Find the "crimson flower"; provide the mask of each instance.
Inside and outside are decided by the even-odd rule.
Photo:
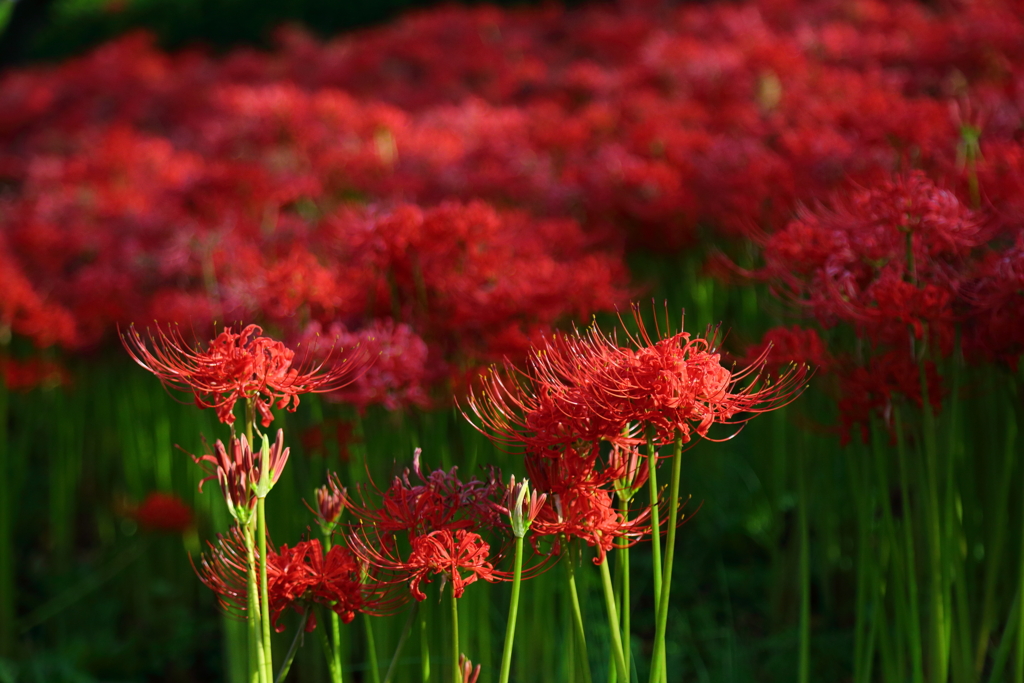
[[[264,444],[258,453],[252,450],[245,435],[231,439],[230,454],[220,439],[215,444],[214,453],[192,458],[209,474],[199,484],[200,492],[204,482],[215,479],[219,482],[230,512],[240,524],[246,524],[258,498],[265,497],[271,488],[278,480],[289,457],[290,448],[283,446],[283,430],[279,429],[272,447],[263,436]]]
[[[169,533],[182,533],[192,526],[194,521],[193,513],[190,507],[174,494],[162,492],[151,492],[146,497],[130,514],[142,529],[150,531]]]
[[[328,366],[331,357],[308,368],[294,367],[295,353],[281,342],[261,335],[262,328],[250,324],[237,333],[228,327],[210,343],[206,350],[189,347],[176,326],[151,334],[148,345],[133,325],[122,337],[126,349],[137,363],[157,376],[165,386],[193,393],[196,405],[202,408],[214,408],[220,422],[231,425],[235,420],[233,409],[238,400],[251,401],[255,410],[259,412],[262,426],[267,428],[273,420],[272,407],[287,409],[294,412],[298,405],[300,394],[336,391],[353,381],[364,357],[359,353]]]
[[[352,536],[354,552],[371,565],[394,574],[394,582],[408,581],[412,597],[418,601],[426,600],[426,595],[420,588],[422,582],[431,582],[430,575],[441,574],[443,581],[451,581],[455,597],[460,598],[466,587],[480,578],[491,583],[507,578],[507,572],[496,571],[489,560],[490,546],[479,534],[465,529],[446,528],[415,536],[411,540],[411,548],[407,560],[402,560],[388,542],[372,545],[356,535]]]

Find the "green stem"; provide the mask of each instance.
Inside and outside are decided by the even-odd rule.
[[[658,505],[660,498],[657,482],[657,449],[655,443],[655,433],[653,427],[649,427],[647,431],[647,452],[649,472],[648,481],[650,497],[651,522],[653,531],[652,538],[652,574],[654,595],[660,595],[662,582],[662,561],[660,531],[660,509]]]
[[[459,665],[459,658],[460,654],[459,645],[458,601],[455,595],[455,589],[454,582],[452,582],[451,599],[451,619],[452,635],[451,639],[452,651],[453,679],[454,683],[463,683]]]
[[[399,658],[401,652],[410,635],[418,611],[419,603],[414,602],[408,618],[401,634],[394,653],[385,676],[383,683],[391,683]]]
[[[924,679],[924,659],[920,623],[920,609],[918,599],[917,567],[914,547],[915,543],[912,524],[913,512],[909,490],[909,478],[900,407],[893,405],[893,420],[895,431],[900,474],[901,497],[903,504],[903,512],[901,524],[904,532],[904,549],[906,553],[905,563],[910,613],[908,619],[910,627],[910,634],[912,657],[913,683],[922,683]]]
[[[501,664],[500,683],[508,683],[509,677],[519,600],[522,570],[522,561],[524,538],[516,536],[515,559],[511,601],[509,611]]]
[[[925,451],[925,470],[926,484],[925,497],[927,505],[930,580],[929,584],[932,611],[930,618],[932,629],[932,680],[936,683],[944,683],[948,678],[949,648],[947,621],[946,598],[947,588],[943,532],[938,495],[939,484],[938,477],[939,468],[934,417],[931,408],[929,389],[924,361],[918,361],[922,399],[922,434]]]
[[[273,680],[273,673],[270,613],[267,568],[267,542],[265,507],[265,497],[257,498],[257,540],[259,547],[260,612],[261,616],[264,678],[269,682]]]
[[[335,656],[334,649],[331,644],[326,629],[315,629],[319,633],[325,657],[332,683],[343,683],[343,674],[339,659]]]
[[[428,628],[425,611],[420,612],[420,652],[421,674],[421,683],[428,683],[431,675]]]
[[[666,650],[665,644],[671,585],[671,578],[674,560],[675,542],[678,525],[679,499],[682,453],[682,436],[677,432],[673,457],[671,480],[669,494],[669,510],[663,581],[656,616],[656,627],[650,677],[651,683],[657,683],[665,679],[667,675],[665,662]]]
[[[621,593],[621,599],[617,601],[621,606],[621,615],[623,650],[626,671],[631,673],[631,601],[629,547],[627,539],[619,539],[619,547],[617,555],[619,559],[619,567],[622,576]],[[620,497],[620,514],[625,521],[629,511],[628,505],[629,501]],[[625,683],[630,683],[628,678]]]
[[[247,591],[249,634],[250,680],[266,683],[263,650],[263,644],[261,636],[261,613],[258,587],[259,583],[258,578],[259,571],[255,555],[252,523],[245,525],[244,531],[247,555]]]
[[[612,644],[612,654],[614,658],[618,676],[623,683],[628,683],[629,679],[624,659],[619,620],[615,604],[615,597],[607,558],[600,565],[600,571],[606,607],[608,623]]]
[[[578,656],[583,669],[584,683],[592,683],[592,678],[582,615],[575,578],[575,565],[572,551],[567,539],[563,536],[564,558],[567,569],[567,582],[569,590],[570,603],[572,610],[574,630]]]
[[[305,626],[312,608],[312,603],[307,603],[297,628],[296,633],[286,654],[285,659],[275,679],[275,683],[283,683],[289,671],[302,640],[305,632]]]
[[[811,594],[810,557],[807,509],[809,501],[807,496],[804,469],[805,454],[799,451],[797,463],[797,480],[799,501],[798,518],[800,545],[799,560],[800,572],[800,592],[801,596],[800,607],[799,634],[798,683],[809,683],[810,657],[810,640]]]
[[[379,668],[373,631],[370,616],[364,613],[363,618],[366,637],[366,644],[368,656],[368,664],[370,672],[370,679],[371,683],[380,683]],[[332,615],[337,618],[336,614]]]

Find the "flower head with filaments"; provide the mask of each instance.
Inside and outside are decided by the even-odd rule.
[[[645,436],[640,424],[653,429],[658,444],[672,443],[678,434],[685,443],[695,434],[706,438],[713,424],[741,424],[756,414],[780,407],[799,395],[808,370],[803,366],[794,367],[772,384],[762,381],[763,360],[735,374],[721,364],[714,333],[707,338],[693,338],[687,332],[651,337],[635,305],[633,310],[638,332],[628,336],[629,345],[620,346],[615,337],[604,334],[595,324],[586,331],[553,337],[531,354],[526,371],[518,371],[507,362],[502,369],[492,368],[479,394],[470,394],[469,405],[481,423],[478,428],[498,443],[522,445],[528,452],[561,453],[565,448],[603,440],[624,445],[640,443]]]
[[[250,324],[237,333],[228,327],[210,343],[207,349],[190,348],[176,326],[149,335],[149,344],[145,341],[133,325],[121,338],[126,348],[137,363],[157,376],[166,387],[192,392],[197,405],[202,408],[213,408],[221,422],[231,425],[235,420],[233,409],[238,400],[251,401],[265,429],[273,420],[272,408],[284,408],[294,412],[299,403],[299,394],[336,391],[353,381],[364,364],[363,354],[359,351],[342,361],[330,357],[310,368],[294,367],[295,353],[281,342],[262,335],[262,328]]]

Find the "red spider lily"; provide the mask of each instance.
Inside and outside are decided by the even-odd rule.
[[[218,534],[216,545],[208,541],[209,551],[201,555],[200,565],[197,569],[193,561],[193,567],[201,582],[213,591],[221,608],[230,614],[245,618],[248,604],[248,565],[246,543],[243,531],[239,526],[233,526],[227,534]]]
[[[158,329],[157,336],[150,335],[152,351],[133,325],[122,338],[125,347],[137,363],[157,376],[165,386],[193,393],[199,408],[214,408],[220,421],[229,425],[234,423],[233,405],[239,400],[251,401],[265,428],[273,421],[272,407],[285,408],[293,412],[298,407],[300,394],[336,391],[351,382],[363,357],[358,354],[328,368],[325,361],[307,369],[293,367],[295,353],[279,341],[260,336],[262,329],[256,325],[248,325],[238,334],[227,328],[210,343],[208,350],[189,349],[176,326],[167,331]]]
[[[490,547],[479,534],[465,529],[445,528],[411,537],[408,560],[401,559],[393,548],[389,550],[384,542],[375,547],[357,535],[352,536],[353,550],[359,557],[372,566],[395,575],[393,582],[408,582],[412,597],[419,602],[427,597],[419,588],[423,582],[431,583],[430,575],[440,574],[445,582],[450,581],[456,598],[462,597],[465,587],[480,579],[490,582],[509,579],[508,573],[495,570],[489,559]]]
[[[482,423],[482,431],[501,443],[522,443],[532,452],[553,449],[558,452],[567,445],[605,440],[625,444],[637,443],[636,424],[653,428],[659,443],[671,443],[679,434],[686,443],[693,433],[706,438],[712,424],[742,424],[755,414],[779,408],[796,397],[806,376],[806,366],[793,367],[773,384],[761,381],[761,363],[734,374],[721,365],[719,354],[714,350],[714,339],[693,339],[684,331],[662,339],[652,339],[634,306],[639,333],[629,336],[630,347],[620,347],[594,325],[586,333],[554,338],[532,353],[525,373],[517,373],[507,363],[503,373],[492,368],[479,397],[470,394],[469,404]],[[745,387],[739,384],[752,377]]]
[[[278,620],[289,607],[301,614],[308,603],[321,604],[334,611],[347,624],[359,612],[374,615],[384,614],[396,601],[385,584],[373,580],[347,548],[336,544],[325,554],[319,541],[314,539],[301,542],[290,548],[284,544],[277,551],[268,545],[267,558],[268,593],[270,601],[270,616],[275,629],[280,632],[284,629]],[[203,554],[197,573],[201,581],[216,594],[221,608],[233,614],[244,615],[247,608],[248,590],[245,538],[237,525],[227,535],[218,535],[217,545],[208,542],[209,552]],[[316,627],[315,616],[310,612],[304,627],[308,632]]]
[[[531,528],[534,535],[531,539],[534,543],[537,536],[553,535],[558,537],[579,538],[595,548],[597,555],[594,559],[595,565],[604,562],[607,552],[622,544],[618,539],[626,539],[626,545],[632,545],[651,535],[652,531],[649,521],[650,508],[644,510],[631,519],[625,519],[616,508],[613,494],[605,489],[591,487],[569,488],[562,493],[552,493],[548,504],[540,511]]]
[[[187,505],[176,495],[162,492],[152,492],[130,513],[142,530],[169,533],[181,533],[192,527],[194,523],[194,517],[191,508]]]
[[[283,446],[283,430],[279,429],[272,447],[263,436],[264,446],[254,454],[245,435],[231,439],[230,455],[222,441],[215,442],[214,453],[192,458],[209,474],[199,483],[200,491],[204,482],[215,479],[219,482],[230,512],[242,524],[246,524],[258,498],[265,497],[281,475],[290,453],[290,448]]]
[[[421,468],[420,449],[415,449],[412,470],[407,468],[401,476],[395,477],[390,487],[379,494],[381,498],[381,508],[373,509],[365,505],[351,507],[352,514],[359,519],[364,528],[372,528],[379,534],[402,532],[416,535],[443,528],[458,528],[493,527],[498,524],[499,514],[494,508],[493,501],[501,485],[493,475],[486,483],[473,478],[464,483],[457,477],[457,466],[448,471],[438,470],[425,474]],[[410,474],[415,474],[420,483],[413,483]]]

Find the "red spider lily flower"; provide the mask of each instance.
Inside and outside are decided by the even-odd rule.
[[[140,505],[131,512],[131,516],[143,530],[167,533],[181,533],[193,526],[194,520],[192,509],[174,494],[161,492],[150,492]]]
[[[419,589],[423,582],[430,582],[429,575],[440,574],[445,582],[450,581],[456,598],[462,597],[465,587],[480,579],[493,583],[506,578],[506,573],[497,571],[488,560],[490,547],[479,534],[465,529],[441,529],[412,537],[408,561],[396,558],[393,551],[378,550],[354,534],[353,550],[363,559],[373,566],[394,574],[398,577],[394,581],[408,581],[412,597],[418,601],[426,600],[426,594]]]
[[[316,539],[298,542],[293,548],[283,544],[277,551],[268,545],[267,558],[268,593],[270,604],[270,615],[274,629],[280,632],[285,629],[279,622],[281,615],[290,607],[301,614],[310,603],[323,605],[337,613],[344,623],[350,623],[358,612],[374,615],[386,614],[390,605],[397,603],[388,586],[376,581],[366,573],[355,556],[345,546],[335,545],[325,555],[321,543]],[[209,544],[210,551],[203,554],[200,566],[196,571],[201,581],[216,593],[220,607],[231,614],[244,615],[247,608],[248,590],[245,538],[237,525],[227,535],[218,535],[217,545]],[[303,628],[311,632],[316,626],[315,615],[311,611]]]
[[[215,444],[214,453],[192,458],[209,474],[198,484],[201,492],[204,482],[215,479],[219,482],[230,512],[241,525],[247,523],[257,498],[266,497],[272,487],[278,480],[289,457],[290,449],[283,444],[283,430],[279,429],[272,447],[264,435],[259,453],[254,453],[244,435],[231,440],[230,454],[220,439]]]
[[[646,508],[632,519],[625,519],[615,507],[613,494],[604,489],[578,487],[551,495],[551,503],[543,508],[531,527],[536,536],[552,535],[570,538],[579,538],[595,548],[597,555],[594,559],[594,565],[603,563],[608,552],[619,544],[619,539],[626,539],[626,545],[633,545],[653,533],[649,523],[650,509]]]
[[[689,442],[693,433],[706,438],[712,424],[742,424],[754,415],[781,407],[800,394],[807,367],[794,367],[772,384],[761,379],[762,362],[735,374],[721,365],[714,337],[693,339],[684,331],[659,340],[651,338],[635,306],[633,312],[640,332],[629,336],[630,345],[623,348],[593,325],[588,332],[553,338],[531,354],[526,372],[518,373],[507,363],[503,373],[493,368],[479,397],[471,393],[468,403],[481,422],[480,430],[501,444],[521,443],[530,451],[552,450],[556,453],[568,445],[604,440],[625,444],[639,443],[636,425],[653,427],[659,443],[672,443],[677,435]]]
[[[209,551],[202,554],[199,568],[193,563],[193,568],[202,583],[215,593],[220,609],[230,614],[244,618],[247,610],[248,592],[248,567],[246,543],[241,526],[234,526],[225,534],[218,534],[216,545],[208,541]]]
[[[293,367],[295,353],[281,342],[261,335],[262,329],[256,325],[248,325],[238,334],[227,328],[211,342],[207,350],[189,348],[176,326],[165,331],[158,328],[156,336],[150,335],[151,350],[133,325],[121,338],[126,348],[137,363],[157,376],[164,385],[179,390],[192,392],[199,408],[213,408],[221,422],[231,425],[235,420],[233,409],[238,400],[252,401],[254,407],[259,413],[263,427],[268,427],[273,420],[272,407],[287,409],[294,412],[298,405],[300,394],[337,391],[352,381],[362,362],[361,352],[329,367],[327,359],[306,369]]]
[[[379,534],[402,532],[416,535],[443,528],[495,527],[500,520],[492,502],[501,485],[493,475],[486,483],[474,478],[464,483],[457,477],[457,466],[448,471],[437,470],[424,475],[420,460],[421,449],[415,449],[412,470],[407,468],[401,476],[396,476],[388,490],[380,492],[382,504],[378,510],[365,506],[351,506],[352,514],[360,520],[365,527],[372,528]],[[413,483],[410,474],[415,474],[420,483]]]

